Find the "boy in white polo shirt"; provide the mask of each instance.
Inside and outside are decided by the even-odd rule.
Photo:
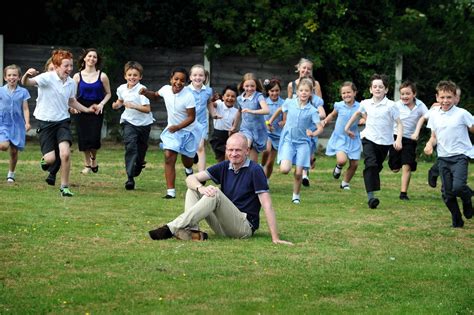
[[[425,147],[424,152],[428,155],[433,154],[433,147],[437,144],[437,151],[439,168],[442,182],[442,193],[443,199],[452,216],[452,227],[457,228],[462,228],[464,224],[457,200],[457,196],[461,198],[463,205],[463,211],[466,219],[471,219],[473,214],[472,205],[472,191],[467,184],[468,169],[469,159],[474,158],[474,149],[469,137],[468,130],[474,134],[474,118],[467,110],[457,107],[455,104],[457,100],[456,93],[457,85],[451,81],[440,81],[436,87],[437,93],[437,102],[440,103],[440,109],[433,111],[430,115],[427,127],[431,129],[431,136]]]
[[[400,100],[394,103],[400,113],[400,118],[403,125],[402,150],[397,151],[392,147],[389,151],[389,158],[388,165],[393,172],[397,172],[401,170],[401,186],[399,199],[403,200],[409,200],[407,193],[411,177],[411,173],[416,171],[417,167],[416,155],[417,139],[413,139],[413,135],[415,131],[417,123],[421,117],[428,112],[426,105],[416,97],[417,93],[416,83],[410,81],[406,81],[401,84],[399,89],[400,93]],[[394,135],[397,131],[396,127],[394,129]]]
[[[374,192],[380,190],[380,172],[383,167],[383,163],[391,146],[392,146],[398,151],[402,149],[402,143],[403,127],[400,118],[400,114],[394,102],[385,97],[388,91],[388,79],[386,75],[375,74],[371,77],[370,86],[370,91],[372,98],[363,100],[360,104],[359,108],[347,123],[345,127],[345,132],[352,138],[356,137],[350,129],[351,125],[362,115],[366,120],[366,127],[360,134],[362,141],[365,167],[363,173],[365,186],[368,198],[368,207],[374,210],[380,203],[379,199],[375,197]],[[397,130],[396,138],[394,142],[393,130],[395,123]]]
[[[127,83],[120,85],[117,89],[117,99],[112,105],[113,110],[125,107],[120,119],[120,123],[123,129],[123,139],[125,147],[125,161],[127,176],[127,180],[125,184],[125,190],[131,190],[135,189],[135,182],[134,177],[137,177],[145,166],[145,158],[148,147],[149,136],[154,119],[152,114],[149,100],[144,96],[139,94],[139,90],[147,88],[139,82],[143,76],[143,66],[139,63],[135,61],[128,61],[124,67],[124,77]]]
[[[39,126],[38,130],[41,149],[43,156],[41,166],[44,170],[48,170],[50,166],[55,164],[57,158],[55,149],[59,147],[59,156],[61,160],[61,184],[60,191],[63,197],[70,197],[74,195],[69,188],[70,163],[70,147],[72,143],[72,137],[70,129],[70,120],[69,107],[73,108],[82,112],[91,113],[95,113],[98,108],[94,105],[88,108],[79,103],[75,98],[76,92],[76,83],[70,76],[73,69],[73,56],[71,52],[66,50],[55,50],[52,54],[52,63],[54,66],[54,71],[45,72],[38,75],[38,71],[33,68],[28,69],[22,78],[22,84],[26,86],[38,86],[38,97],[36,107],[33,114],[38,121]]]

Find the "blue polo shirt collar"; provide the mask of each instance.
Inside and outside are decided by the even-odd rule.
[[[244,163],[241,167],[241,168],[245,167],[249,167],[250,161],[250,160],[251,159],[247,158]],[[234,172],[234,168],[232,163],[229,163],[229,167],[228,168],[229,170],[233,170]]]

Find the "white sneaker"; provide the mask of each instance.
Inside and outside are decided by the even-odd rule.
[[[7,182],[10,183],[14,183],[15,182],[15,178],[11,176],[7,177]]]
[[[346,190],[350,190],[350,185],[348,184],[342,185],[341,183],[340,188]]]
[[[300,204],[300,199],[294,199],[291,201],[295,204]]]

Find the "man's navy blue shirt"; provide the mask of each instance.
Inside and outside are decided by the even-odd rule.
[[[228,159],[208,168],[207,172],[212,180],[217,184],[220,184],[220,189],[232,202],[240,211],[246,213],[248,221],[252,224],[254,230],[258,229],[259,225],[259,213],[261,206],[258,196],[258,194],[265,192],[269,192],[269,188],[266,176],[263,171],[262,167],[253,161],[247,159],[239,170],[235,173]]]

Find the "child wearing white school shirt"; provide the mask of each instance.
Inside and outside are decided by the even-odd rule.
[[[433,153],[433,147],[437,145],[438,160],[443,189],[442,194],[444,202],[451,213],[452,219],[452,227],[457,228],[462,228],[464,224],[457,200],[457,196],[461,198],[463,205],[463,211],[465,219],[471,219],[473,215],[472,204],[472,191],[467,183],[469,159],[474,158],[474,148],[470,140],[468,132],[474,133],[474,117],[467,111],[454,105],[457,100],[456,93],[456,84],[451,81],[440,81],[436,88],[437,92],[436,97],[441,106],[439,110],[434,110],[430,115],[427,127],[432,130],[431,136],[424,149],[425,154],[430,155]]]
[[[393,101],[389,100],[386,96],[388,92],[388,79],[386,75],[375,74],[371,77],[370,84],[370,91],[372,98],[363,100],[360,104],[359,110],[355,112],[345,127],[345,131],[351,138],[355,137],[354,133],[349,129],[353,124],[362,114],[366,120],[366,127],[361,133],[364,156],[364,161],[365,167],[363,173],[364,181],[368,199],[368,205],[370,209],[376,209],[380,202],[375,196],[375,191],[380,191],[380,173],[383,167],[383,163],[391,146],[398,150],[402,150],[402,143],[403,127],[400,118],[400,114]],[[397,124],[397,133],[395,141],[393,135],[393,124]]]
[[[210,139],[210,143],[215,154],[216,160],[220,162],[226,159],[225,155],[226,147],[226,143],[231,134],[237,132],[235,124],[235,120],[238,112],[238,110],[235,106],[238,94],[237,86],[225,86],[223,91],[222,100],[219,99],[215,101],[211,102],[210,111],[213,121],[214,130]]]
[[[397,151],[392,147],[389,151],[389,160],[388,164],[391,170],[394,172],[402,171],[401,178],[401,188],[399,198],[402,200],[409,200],[407,192],[411,177],[411,173],[416,171],[417,167],[416,157],[417,139],[414,139],[414,134],[416,131],[416,125],[420,118],[428,112],[426,105],[416,97],[417,90],[415,82],[405,81],[400,86],[400,100],[395,103],[400,113],[400,118],[402,122],[403,126],[402,150]],[[396,126],[394,126],[394,134],[396,134],[397,130]]]

